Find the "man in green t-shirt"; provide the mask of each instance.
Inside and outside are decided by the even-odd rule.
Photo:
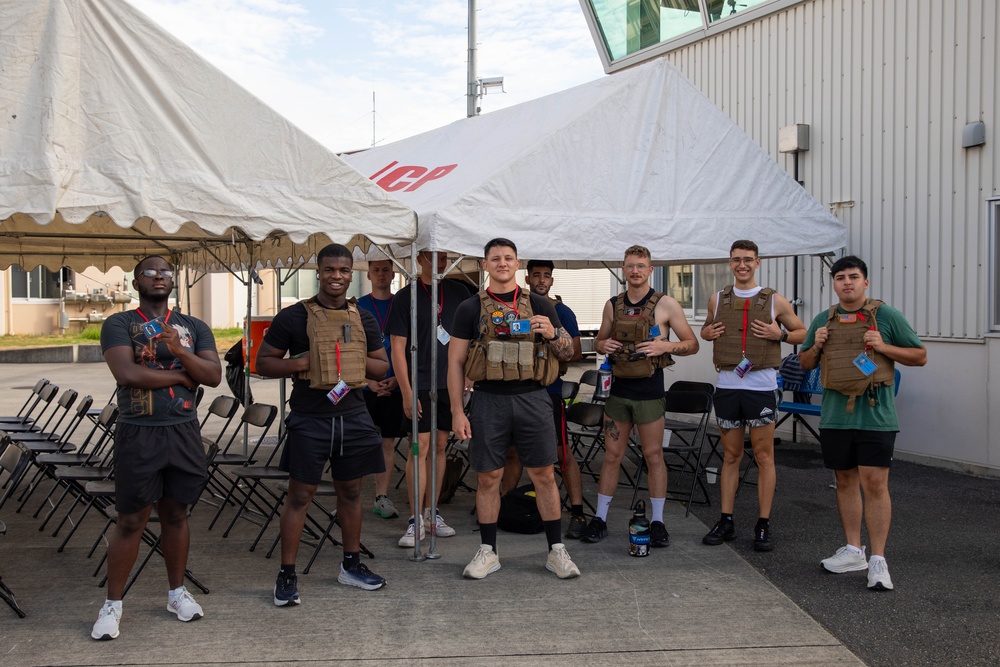
[[[847,544],[820,564],[826,571],[837,573],[868,570],[868,588],[872,590],[893,590],[884,555],[891,517],[891,502],[887,486],[898,422],[895,407],[892,375],[894,363],[910,366],[924,366],[927,353],[912,327],[899,311],[865,296],[869,283],[866,263],[855,256],[845,256],[833,264],[830,274],[840,304],[819,314],[811,323],[799,355],[802,368],[809,371],[821,364],[824,387],[820,425],[821,446],[826,467],[835,470],[837,485],[837,501]],[[866,561],[861,541],[862,516],[865,522],[871,543],[871,559]]]

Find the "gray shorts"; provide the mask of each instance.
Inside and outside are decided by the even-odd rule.
[[[508,395],[477,391],[473,395],[469,408],[469,416],[472,433],[470,452],[470,465],[477,472],[489,472],[503,468],[508,448],[513,445],[523,466],[527,468],[540,468],[557,463],[556,435],[552,414],[552,404],[544,388],[525,393]]]

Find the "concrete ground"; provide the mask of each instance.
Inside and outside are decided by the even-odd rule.
[[[862,574],[855,580],[821,574],[817,561],[841,544],[831,493],[805,454],[790,463],[779,458],[779,502],[774,516],[779,549],[766,556],[749,551],[749,538],[718,548],[704,547],[699,540],[718,512],[717,504],[685,518],[682,505],[668,503],[667,518],[672,545],[641,560],[628,556],[627,503],[632,491],[621,490],[609,516],[610,536],[598,545],[570,543],[568,549],[584,576],[562,582],[544,569],[545,536],[500,533],[498,548],[503,568],[483,581],[463,580],[460,572],[480,544],[471,510],[474,494],[461,490],[442,513],[459,534],[437,542],[441,559],[415,562],[395,544],[405,527],[405,518],[386,520],[366,513],[363,540],[377,555],[367,565],[390,581],[385,589],[371,593],[336,584],[340,552],[327,544],[310,573],[299,578],[302,606],[276,609],[270,599],[278,562],[248,549],[257,527],[242,520],[226,539],[220,526],[209,532],[210,506],[197,506],[192,516],[191,570],[212,590],[209,595],[195,593],[207,613],[202,621],[181,626],[165,609],[165,574],[156,556],[125,600],[121,637],[113,642],[93,642],[88,633],[105,595],[91,576],[97,562],[85,557],[103,522],[89,517],[63,553],[56,553],[59,540],[37,530],[40,521],[27,512],[15,514],[13,500],[0,510],[9,532],[0,539],[0,572],[29,616],[22,620],[0,605],[0,665],[337,664],[363,660],[372,664],[438,664],[597,665],[800,665],[863,664],[882,665],[927,664],[996,664],[979,660],[995,653],[997,617],[988,577],[988,551],[980,547],[968,588],[979,586],[979,596],[957,606],[950,593],[947,558],[933,562],[926,552],[902,550],[888,558],[898,590],[883,596],[866,591]],[[98,404],[110,397],[114,384],[104,364],[6,364],[0,367],[0,414],[14,413],[38,376],[93,394]],[[993,644],[981,653],[948,639],[948,660],[927,661],[924,648],[953,634]],[[997,481],[972,480],[981,503],[971,511],[986,522]],[[277,403],[278,381],[255,381],[253,390],[257,401]],[[956,530],[922,537],[946,555]],[[802,497],[792,492],[798,469],[808,475]],[[952,514],[935,507],[933,514],[946,529]],[[924,621],[943,611],[935,626],[914,622],[918,608]],[[399,509],[405,508],[405,492],[391,492]],[[299,557],[300,574],[311,550],[304,546]],[[752,488],[739,499],[739,508],[752,499]],[[921,468],[934,478],[951,473]],[[588,498],[596,495],[593,483],[585,482]],[[206,405],[221,389],[208,392]]]

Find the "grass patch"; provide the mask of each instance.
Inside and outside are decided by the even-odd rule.
[[[99,344],[101,327],[97,325],[88,325],[81,331],[68,333],[64,335],[59,334],[45,335],[10,335],[0,336],[0,348],[19,348],[81,344]],[[242,339],[242,328],[234,327],[235,328],[213,329],[217,348],[222,354],[238,341]]]

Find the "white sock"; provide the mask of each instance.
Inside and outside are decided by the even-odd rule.
[[[864,550],[853,545],[848,544],[847,547],[853,551],[857,554],[863,557],[864,557]]]
[[[186,590],[183,585],[175,589],[168,591],[168,596],[169,600],[172,600],[179,596]]]
[[[598,502],[595,516],[603,521],[606,521],[608,512],[613,496],[609,496],[598,494]]]
[[[663,512],[666,498],[652,498],[651,496],[650,501],[652,509],[652,517],[651,521],[663,522]]]
[[[884,556],[877,555],[873,555],[869,557],[869,565],[873,564],[876,560],[881,560],[884,562],[885,560]]]
[[[107,599],[105,604],[110,604],[120,613],[122,610],[122,600],[113,600]]]

